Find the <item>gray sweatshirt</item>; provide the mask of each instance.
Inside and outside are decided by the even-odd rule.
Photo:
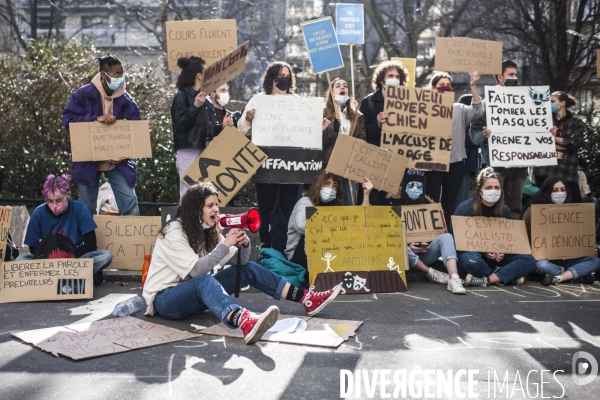
[[[302,197],[295,205],[288,224],[287,241],[285,255],[288,259],[288,260],[292,258],[301,236],[305,234],[306,226],[306,207],[315,207],[308,197]]]

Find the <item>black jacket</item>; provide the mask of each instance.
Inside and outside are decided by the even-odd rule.
[[[364,116],[364,120],[367,142],[376,146],[380,146],[381,138],[381,128],[378,124],[377,119],[377,115],[383,111],[384,107],[384,97],[381,90],[379,90],[366,96],[361,102],[359,110]]]
[[[194,105],[194,100],[198,92],[191,87],[187,87],[182,90],[178,91],[174,97],[171,109],[172,126],[174,138],[174,146],[175,150],[187,148],[197,148],[204,149],[206,146],[206,141],[211,140],[220,133],[222,127],[217,121],[215,111],[211,102],[207,99],[200,109]]]

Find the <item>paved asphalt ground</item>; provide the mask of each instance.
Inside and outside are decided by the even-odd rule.
[[[242,340],[204,335],[196,339],[78,362],[44,352],[11,336],[10,332],[35,329],[107,318],[117,302],[140,292],[140,282],[131,282],[127,288],[110,281],[95,290],[94,301],[20,303],[0,305],[0,399],[279,399],[329,399],[340,398],[340,370],[362,371],[361,389],[357,394],[355,382],[352,394],[359,398],[369,398],[370,383],[382,373],[390,383],[376,381],[372,398],[380,398],[394,392],[393,374],[401,379],[403,370],[414,375],[406,387],[405,398],[420,398],[431,392],[437,397],[436,387],[423,386],[424,376],[433,377],[448,370],[460,383],[450,395],[436,398],[459,398],[467,393],[467,373],[460,375],[458,370],[471,370],[472,391],[482,398],[547,398],[600,399],[600,376],[584,386],[576,385],[572,377],[572,357],[578,351],[588,352],[600,362],[600,285],[563,284],[557,287],[543,287],[537,282],[528,282],[522,286],[493,287],[470,290],[466,296],[453,295],[443,286],[426,283],[411,283],[407,293],[340,296],[320,316],[365,321],[354,337],[336,349],[269,343],[246,346]],[[147,318],[153,322],[193,332],[200,326],[210,326],[218,322],[215,317],[206,314],[180,321],[168,321],[159,317]],[[257,311],[263,310],[274,301],[260,293],[242,293],[240,304]],[[283,301],[278,304],[283,314],[302,314],[301,306]],[[133,316],[145,319],[141,312]]]

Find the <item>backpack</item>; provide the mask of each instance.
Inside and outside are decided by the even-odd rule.
[[[57,232],[53,232],[53,234],[45,236],[41,241],[34,254],[34,259],[71,258],[76,258],[75,253],[75,246],[72,242],[69,237]]]

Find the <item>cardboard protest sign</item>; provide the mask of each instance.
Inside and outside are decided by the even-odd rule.
[[[416,134],[391,133],[383,131],[381,138],[381,147],[388,149],[408,158],[408,168],[415,168],[420,170],[433,171],[448,171],[450,162],[452,139],[440,137],[416,135]]]
[[[80,360],[130,351],[135,349],[154,346],[198,337],[199,335],[156,324],[128,316],[124,317],[97,321],[90,323],[84,323],[12,333],[12,335],[45,351],[57,356],[61,355],[76,360]]]
[[[434,90],[392,85],[387,85],[384,91],[384,111],[390,115],[382,125],[382,131],[394,133],[410,133],[428,136],[447,137],[452,137],[452,120],[454,104],[454,97],[452,93],[441,94]]]
[[[355,336],[356,330],[362,325],[363,321],[358,321],[331,319],[324,319],[315,317],[301,316],[294,317],[306,321],[306,329],[302,331],[286,332],[274,332],[268,331],[262,336],[261,341],[277,342],[315,346],[336,348],[351,337]],[[203,334],[243,339],[243,332],[239,329],[232,329],[226,326],[222,322],[200,331]],[[279,321],[293,317],[286,315],[279,315]]]
[[[343,61],[337,40],[336,34],[331,17],[327,17],[300,23],[315,75],[318,74],[343,67]]]
[[[399,284],[396,291],[406,291],[406,282],[405,271],[408,266],[406,244],[400,216],[392,207],[331,206],[329,207],[311,207],[306,210],[307,215],[305,240],[310,280],[312,286],[320,274],[334,273],[337,280],[342,277],[344,290],[357,293],[388,291],[386,282],[395,278]],[[375,285],[371,277],[384,272],[387,279]]]
[[[107,250],[112,254],[113,258],[110,269],[141,270],[144,259],[144,254],[152,254],[153,249],[159,232],[161,227],[161,216],[149,217],[125,216],[94,215],[94,220],[99,227],[95,230],[99,249]]]
[[[8,206],[0,206],[0,263],[4,258],[4,254],[5,250],[11,223],[12,211],[13,213],[12,207]]]
[[[517,167],[534,166],[557,165],[559,154],[555,147],[555,140],[551,133],[508,133],[494,134],[493,132],[488,141],[489,147],[490,165],[494,167],[498,166],[503,167]]]
[[[500,218],[472,217],[453,216],[452,217],[452,225],[456,248],[459,251],[471,251],[475,252],[513,254],[531,254],[528,236],[525,225],[525,221],[519,220],[512,220]]]
[[[401,181],[408,162],[407,158],[388,150],[369,144],[362,140],[351,137],[347,135],[338,135],[337,139],[327,166],[327,171],[360,183],[365,182],[364,178],[368,178],[373,184],[375,189],[396,193],[400,187]]]
[[[363,4],[348,4],[336,3],[336,30],[338,42],[341,45],[360,44],[364,44],[364,30],[365,26]]]
[[[416,58],[398,58],[394,57],[390,60],[401,62],[408,71],[407,80],[404,86],[411,87],[415,87],[416,79]]]
[[[482,74],[502,75],[502,42],[481,40],[461,37],[436,37],[435,44],[435,70],[450,72],[468,72],[471,70],[475,70]]]
[[[551,107],[549,86],[512,87],[484,86],[487,128],[493,133],[534,133],[538,132],[547,133],[553,125]]]
[[[267,158],[266,154],[253,144],[248,138],[235,128],[230,126],[225,128],[210,144],[192,164],[180,179],[189,186],[201,181],[208,181],[213,183],[219,192],[219,204],[224,207],[256,172]]]
[[[166,30],[168,61],[169,71],[178,70],[177,61],[180,57],[185,57],[196,56],[202,58],[209,65],[221,59],[238,47],[237,40],[236,19],[228,19],[226,20],[214,20],[166,21]]]
[[[240,74],[245,70],[246,59],[249,46],[249,41],[246,41],[245,43],[221,59],[206,68],[205,69],[202,76],[202,91],[208,94],[215,90],[219,87],[231,80]]]
[[[140,121],[118,120],[113,124],[109,125],[98,122],[69,123],[69,127],[71,143],[72,158],[73,162],[96,161],[104,161],[112,159],[152,158],[152,153],[148,121]]]
[[[595,207],[593,203],[584,203],[580,204],[548,204],[531,206],[531,242],[534,259],[569,259],[595,255],[596,242],[595,235]]]
[[[322,150],[287,147],[259,147],[268,157],[263,163],[251,180],[256,183],[294,183],[298,184],[303,183],[311,183],[322,168]]]
[[[0,303],[81,299],[88,299],[93,297],[93,259],[68,258],[66,259],[45,259],[10,261],[2,263],[2,273],[0,277]]]
[[[291,95],[289,96],[256,96],[253,101],[255,116],[252,123],[252,142],[258,146],[292,147],[316,149],[322,149],[322,130],[324,99],[320,97],[311,97],[307,98]]]
[[[14,206],[12,211],[12,215],[10,225],[10,233],[14,243],[18,248],[23,247],[24,241],[25,236],[30,217],[28,210],[26,206]]]
[[[437,237],[448,232],[441,204],[436,203],[432,204],[428,204],[405,206],[401,206],[402,221],[406,236],[407,243],[420,242],[430,242]]]

